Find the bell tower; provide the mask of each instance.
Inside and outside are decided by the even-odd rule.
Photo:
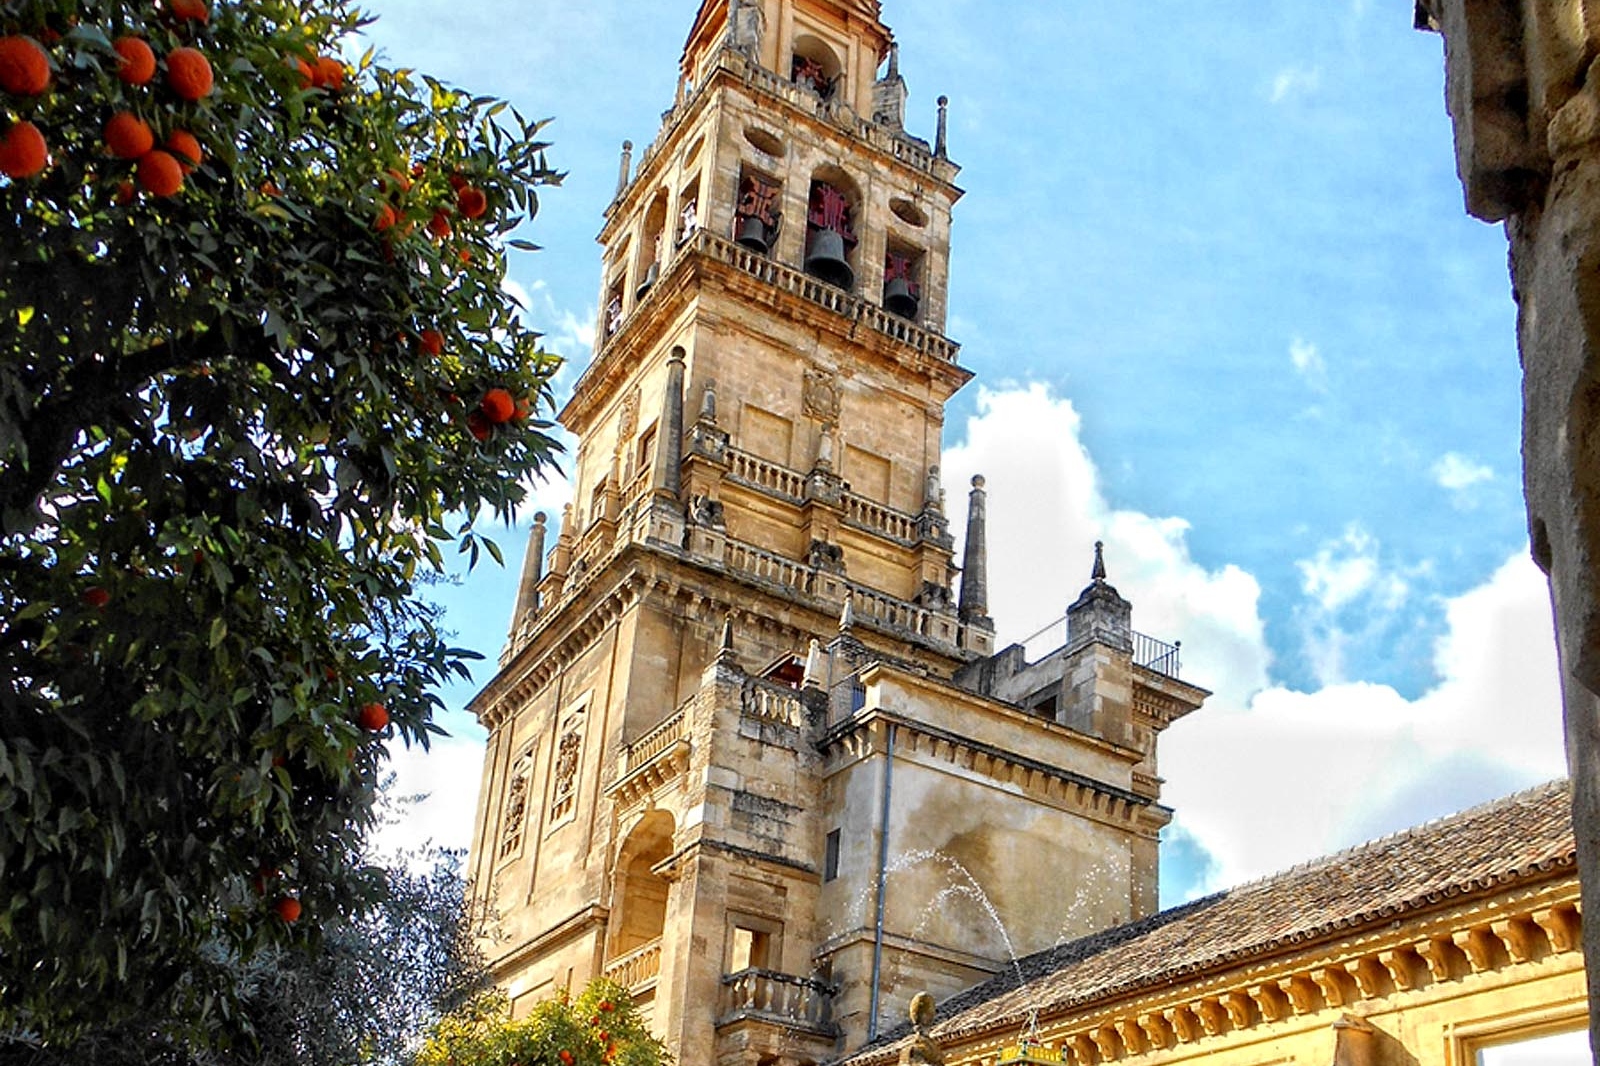
[[[624,146],[616,194],[599,235],[603,261],[595,353],[559,418],[577,438],[573,497],[550,546],[536,521],[500,671],[471,706],[490,733],[470,866],[475,895],[501,917],[491,963],[517,1008],[602,974],[628,985],[680,1062],[820,1062],[869,1038],[921,988],[946,996],[1062,936],[1058,915],[1028,914],[1062,876],[1111,879],[1071,920],[1084,933],[1154,909],[1155,836],[1169,815],[1156,802],[1155,733],[1205,695],[1101,642],[1049,715],[1018,701],[1034,683],[1063,686],[1061,668],[1035,669],[1018,647],[996,658],[986,596],[983,487],[972,488],[966,547],[958,570],[938,468],[945,403],[970,377],[944,333],[952,208],[960,197],[940,99],[932,143],[906,131],[907,88],[877,0],[703,0],[682,53],[676,98],[648,148]],[[964,914],[929,917],[953,862],[1016,917],[1000,932]],[[939,860],[902,878],[894,866],[926,852]],[[1138,713],[1140,691],[1158,689],[1162,714]],[[1069,700],[1092,700],[1101,712],[1067,720]],[[1096,736],[1090,722],[1125,724]]]

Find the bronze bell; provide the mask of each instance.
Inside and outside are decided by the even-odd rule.
[[[908,319],[915,319],[919,308],[919,298],[913,291],[910,281],[903,277],[893,277],[886,283],[884,293],[884,306],[886,310],[898,316]]]
[[[819,228],[812,231],[804,264],[806,272],[831,285],[848,291],[853,287],[854,275],[846,257],[844,237],[833,229]]]
[[[741,246],[763,254],[768,254],[770,250],[767,226],[760,218],[752,215],[739,215],[737,219],[735,242]]]
[[[657,280],[660,272],[659,262],[652,262],[647,269],[646,273],[635,293],[636,301],[642,300]]]

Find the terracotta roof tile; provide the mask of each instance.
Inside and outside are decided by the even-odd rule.
[[[1565,780],[1556,781],[1431,822],[1020,960],[1022,987],[1011,967],[941,1004],[934,1037],[951,1040],[973,1037],[988,1030],[1019,1026],[1032,1010],[1047,1015],[1222,968],[1237,961],[1328,938],[1522,880],[1540,880],[1573,868],[1575,851]],[[845,1061],[860,1065],[893,1056],[907,1030],[903,1026]]]

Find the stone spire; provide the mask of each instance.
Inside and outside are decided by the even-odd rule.
[[[535,515],[526,548],[519,584],[517,600],[512,622],[513,635],[525,618],[538,610],[538,585],[542,576],[542,567],[547,531],[547,516],[543,511]]]
[[[680,346],[674,346],[667,365],[667,380],[658,427],[654,470],[652,474],[652,492],[656,496],[678,501],[681,494],[681,480],[683,421],[683,402],[685,367],[685,350]]]
[[[906,84],[899,71],[899,44],[890,44],[888,66],[884,77],[876,82],[873,89],[873,121],[897,131],[903,129],[908,92]]]
[[[844,601],[839,622],[838,631],[841,636],[848,636],[853,635],[854,621],[854,595],[853,590],[847,588],[845,592]]]
[[[979,475],[972,478],[972,487],[969,497],[969,510],[962,566],[962,577],[959,601],[959,617],[966,622],[988,622],[987,591],[986,505],[985,479]]]
[[[1103,552],[1103,542],[1096,542],[1094,562],[1091,573],[1091,582],[1067,611],[1067,641],[1069,647],[1077,647],[1090,642],[1099,642],[1126,651],[1132,652],[1131,606],[1108,581]]]
[[[737,666],[737,659],[734,649],[734,614],[730,610],[724,617],[721,630],[717,660],[719,665]]]
[[[819,689],[826,686],[826,667],[820,642],[814,638],[810,640],[802,682],[802,688],[809,689]]]
[[[942,160],[948,159],[947,142],[948,97],[941,95],[938,99],[938,115],[936,137],[934,149],[935,157]]]
[[[630,181],[632,166],[632,153],[633,145],[631,140],[623,140],[618,180],[615,196],[620,196],[627,187]]]

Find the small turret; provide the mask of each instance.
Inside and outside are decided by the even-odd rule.
[[[1074,648],[1090,642],[1100,642],[1123,651],[1132,651],[1131,606],[1108,581],[1103,552],[1103,542],[1096,542],[1094,562],[1091,573],[1091,582],[1067,610],[1067,645]]]

